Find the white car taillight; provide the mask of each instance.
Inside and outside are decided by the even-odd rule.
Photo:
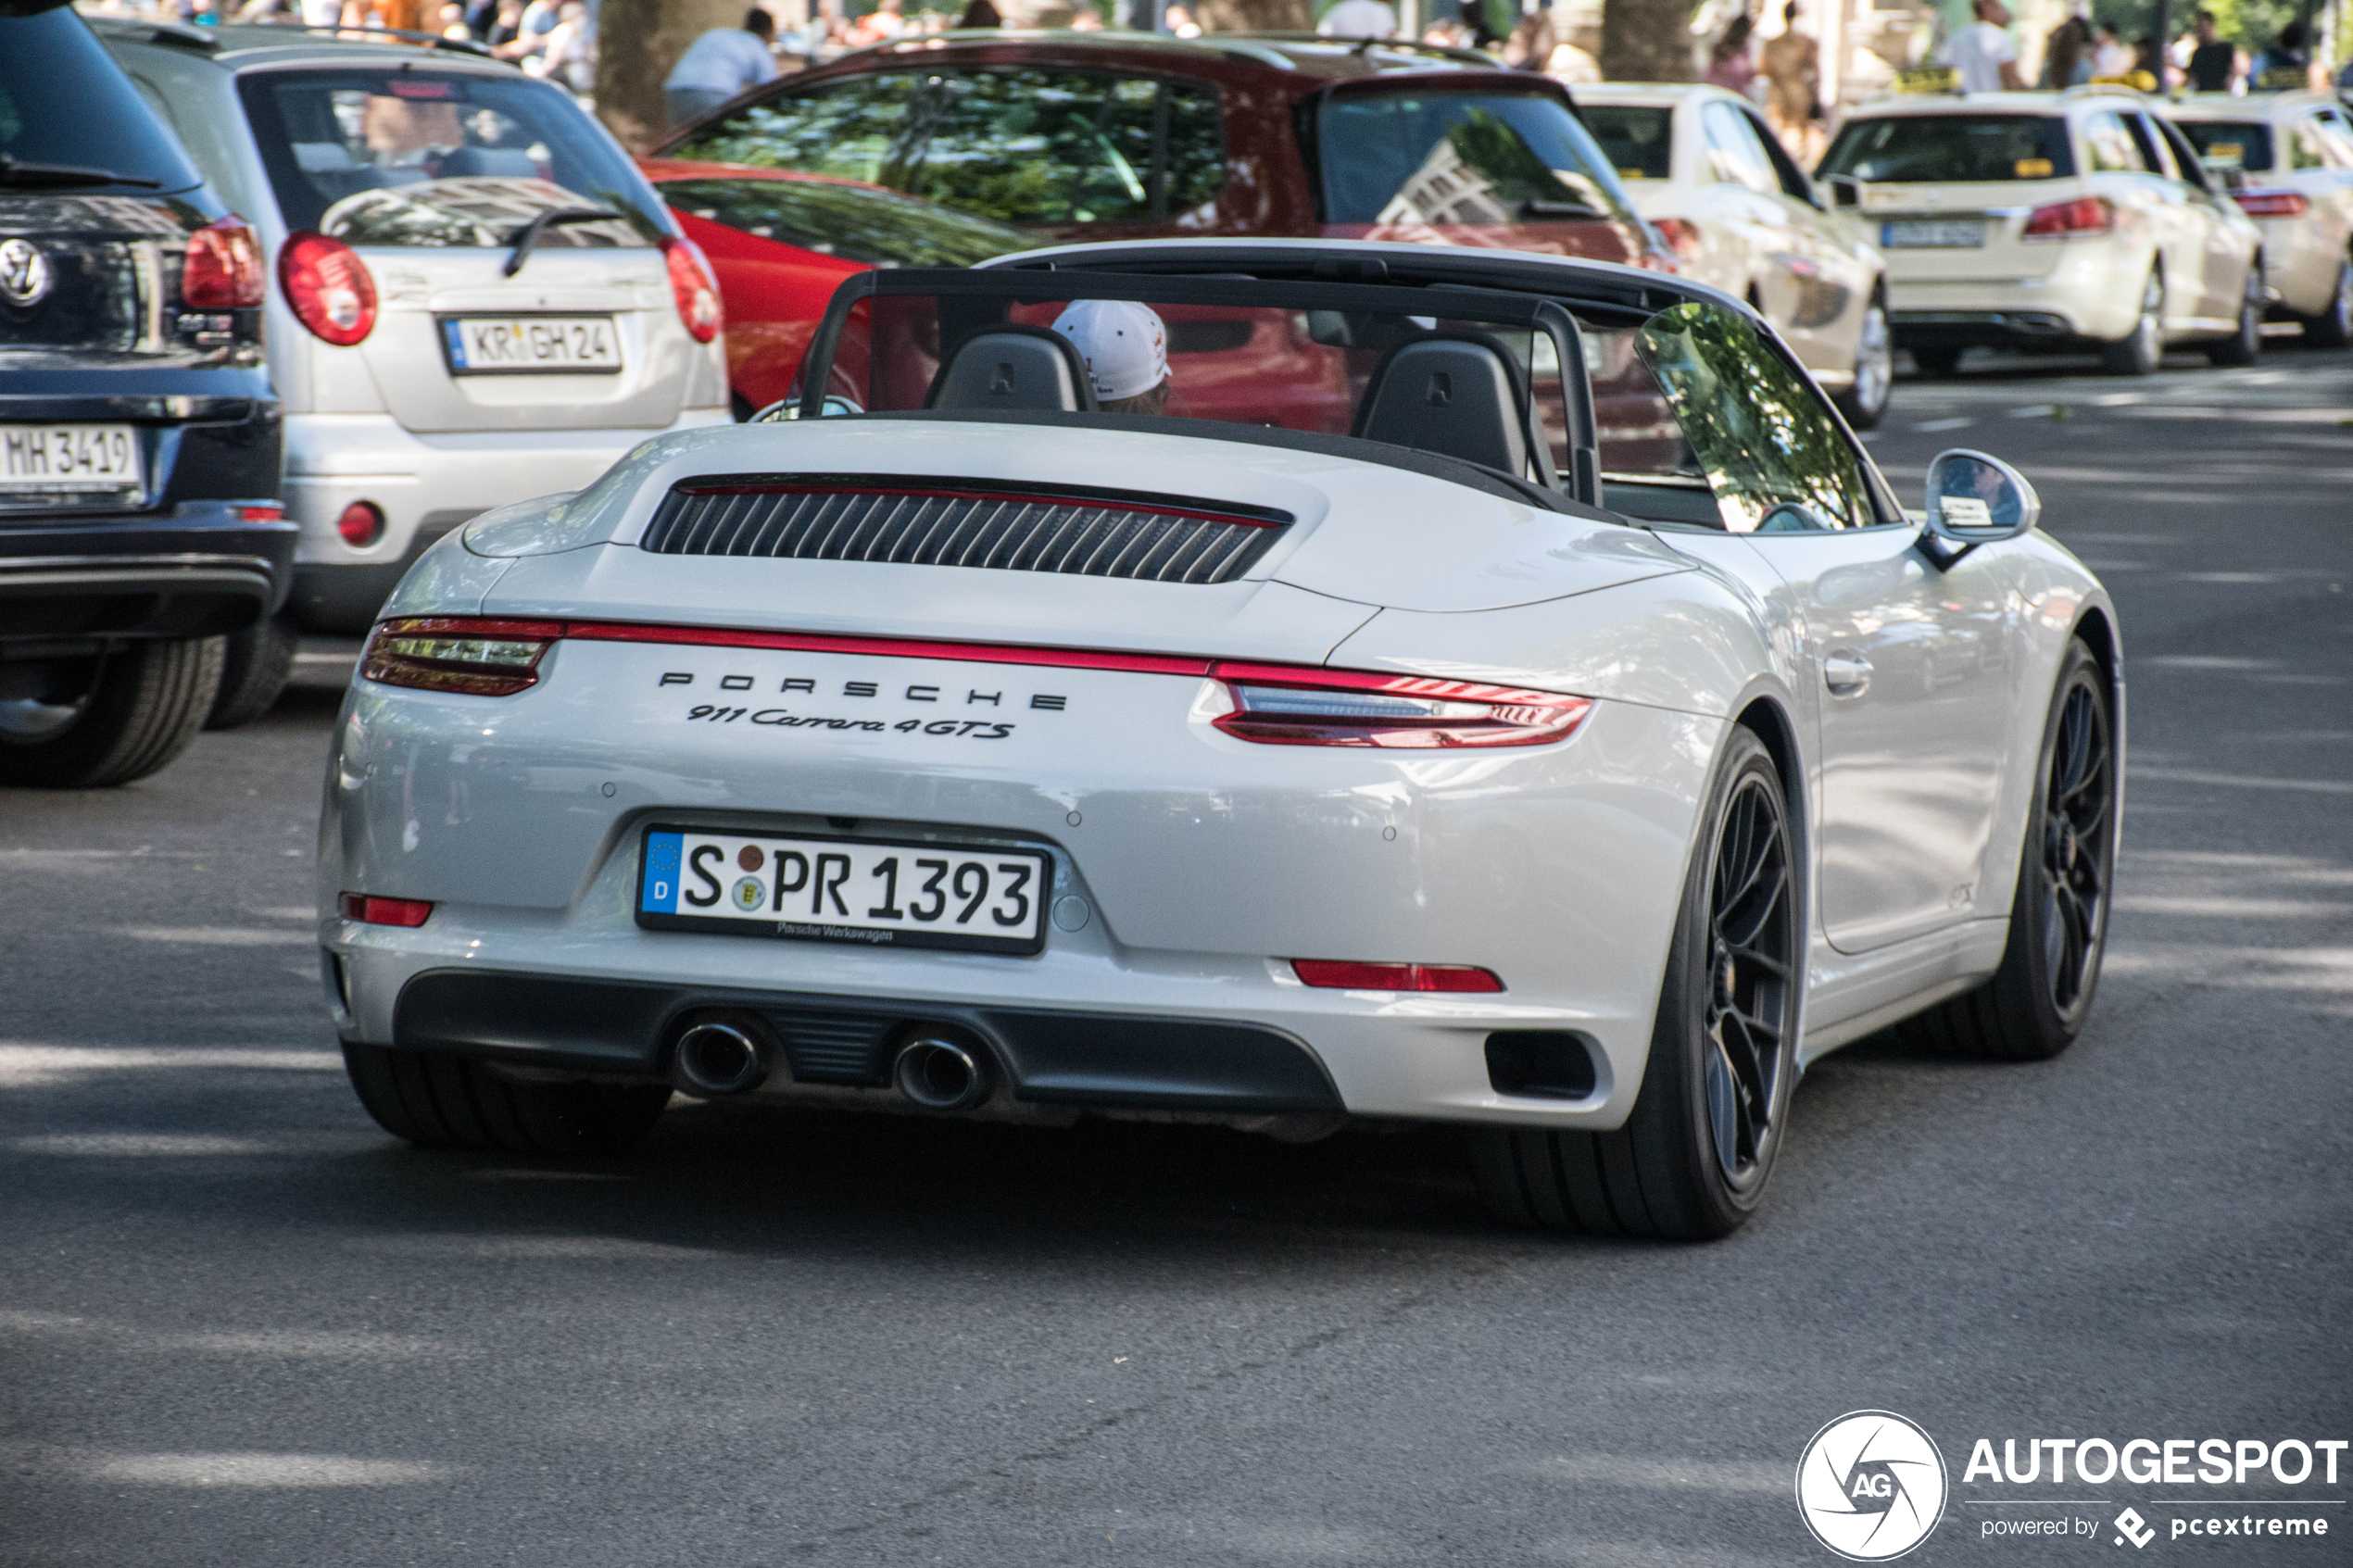
[[[2242,210],[2251,218],[2289,218],[2302,216],[2309,207],[2309,200],[2303,193],[2288,190],[2247,190],[2237,193],[2235,198]]]
[[[1220,663],[1212,673],[1226,685],[1234,708],[1211,721],[1227,734],[1256,744],[1418,748],[1534,746],[1563,740],[1574,733],[1592,705],[1581,696],[1421,676],[1305,671],[1290,667]]]
[[[2062,239],[2085,237],[2110,232],[2114,227],[2115,212],[2111,204],[2103,197],[2084,196],[2035,208],[2030,214],[2020,234],[2023,239]]]
[[[371,273],[359,255],[342,241],[306,231],[290,236],[281,249],[278,269],[281,285],[290,308],[306,328],[323,341],[338,346],[352,346],[365,340],[371,332],[377,317],[377,296]]]
[[[692,241],[673,236],[661,241],[674,301],[683,324],[697,343],[710,343],[717,336],[724,322],[719,289],[706,257]]]
[[[560,622],[442,618],[388,620],[376,628],[360,664],[361,678],[384,684],[490,696],[511,696],[536,684],[540,660],[565,630]]]

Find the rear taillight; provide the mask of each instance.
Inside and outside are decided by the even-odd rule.
[[[2108,200],[2093,195],[2037,207],[2030,213],[2020,237],[2027,239],[2060,239],[2102,234],[2112,231],[2115,220],[2114,208]]]
[[[1260,744],[1416,748],[1533,746],[1565,739],[1574,732],[1592,705],[1586,697],[1419,676],[1298,670],[1290,667],[1220,663],[1212,673],[1224,683],[1234,707],[1212,721],[1217,728],[1239,739]]]
[[[541,658],[564,631],[560,622],[418,618],[388,621],[378,625],[360,665],[361,678],[384,684],[491,696],[513,695],[536,684]]]
[[[236,509],[239,521],[251,523],[282,521],[284,514],[282,505],[268,503],[240,505]]]
[[[340,895],[339,907],[343,918],[359,922],[412,928],[422,926],[427,920],[434,907],[431,901],[386,897],[347,892]]]
[[[2254,218],[2290,218],[2301,216],[2309,209],[2309,198],[2300,192],[2283,190],[2248,190],[2237,193],[2235,198],[2244,212]]]
[[[689,333],[698,343],[711,343],[722,329],[724,317],[718,286],[702,251],[692,241],[673,236],[661,242],[677,312]]]
[[[339,515],[336,526],[338,533],[346,545],[358,550],[371,547],[382,538],[384,529],[384,521],[382,511],[372,502],[359,500],[348,504]]]
[[[278,267],[281,286],[288,305],[304,326],[321,340],[338,346],[353,346],[369,337],[377,318],[377,297],[371,276],[359,256],[341,241],[307,231],[291,236],[281,249]]]
[[[253,230],[241,220],[230,216],[191,232],[182,270],[181,295],[183,307],[211,311],[261,306],[266,296],[261,248]]]
[[[1292,969],[1302,982],[1311,987],[1358,990],[1492,994],[1504,991],[1504,984],[1491,971],[1473,966],[1304,960],[1293,960]]]
[[[1666,242],[1680,262],[1689,263],[1699,256],[1702,246],[1702,234],[1695,222],[1677,218],[1652,219],[1652,225]]]

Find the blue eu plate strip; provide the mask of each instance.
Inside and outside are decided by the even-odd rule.
[[[457,320],[447,320],[442,323],[451,362],[454,368],[462,369],[470,368],[466,360],[461,325]]]
[[[641,909],[647,912],[675,913],[683,841],[683,834],[673,832],[657,832],[648,835],[645,853],[645,867],[641,885]]]

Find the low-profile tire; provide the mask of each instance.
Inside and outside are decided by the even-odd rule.
[[[2165,289],[2161,271],[2153,270],[2144,283],[2141,307],[2133,329],[2124,338],[2104,345],[2101,363],[2109,374],[2143,378],[2155,373],[2161,364],[2163,354],[2163,314]]]
[[[59,693],[48,710],[57,716],[38,731],[0,729],[0,784],[53,788],[101,787],[124,784],[151,775],[175,759],[193,742],[212,705],[219,684],[223,655],[220,637],[181,640],[146,640],[127,644],[98,658],[78,693]]]
[[[209,731],[228,731],[248,724],[269,711],[283,692],[292,672],[298,636],[290,617],[282,612],[224,637],[223,668],[219,690],[203,728]]]
[[[2067,1048],[2082,1030],[2095,997],[2107,933],[2117,845],[2116,764],[2111,689],[2094,654],[2080,641],[2072,643],[2061,669],[2043,741],[2005,954],[1991,980],[1898,1026],[1898,1035],[1916,1045],[1959,1056],[2017,1061],[2049,1060]]]
[[[643,1139],[665,1108],[672,1093],[666,1085],[613,1085],[587,1082],[522,1082],[510,1079],[477,1062],[442,1052],[399,1049],[346,1041],[342,1044],[347,1073],[359,1100],[378,1123],[393,1135],[421,1146],[531,1155],[606,1155],[623,1152]]]
[[[2259,255],[2250,262],[2243,290],[2236,327],[2232,335],[2207,345],[2204,351],[2210,364],[2217,367],[2236,368],[2257,363],[2263,346],[2262,325],[2266,311],[2263,261]]]
[[[2340,261],[2329,306],[2319,314],[2303,318],[2303,340],[2308,346],[2322,348],[2340,348],[2353,343],[2353,260]]]
[[[1868,305],[1858,339],[1853,381],[1834,399],[1851,428],[1860,432],[1875,429],[1881,422],[1892,396],[1894,350],[1884,301],[1875,295]]]
[[[1914,347],[1910,352],[1915,365],[1921,374],[1940,378],[1950,377],[1957,374],[1964,348],[1951,345]]]
[[[1667,963],[1648,1059],[1633,1110],[1623,1127],[1604,1134],[1482,1127],[1471,1133],[1473,1174],[1491,1212],[1507,1223],[1605,1235],[1694,1240],[1723,1236],[1746,1221],[1760,1200],[1783,1134],[1793,1079],[1803,910],[1789,809],[1771,756],[1752,731],[1738,728],[1720,760],[1686,883]]]

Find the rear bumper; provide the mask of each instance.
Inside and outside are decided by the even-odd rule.
[[[592,981],[552,975],[436,969],[419,973],[402,985],[394,1009],[394,1044],[523,1065],[560,1065],[652,1078],[666,1075],[664,1050],[688,1012],[710,1007],[748,1010],[763,1018],[780,1043],[792,1083],[879,1089],[888,1080],[888,1047],[917,1025],[953,1025],[984,1041],[1015,1099],[1029,1102],[1244,1115],[1340,1111],[1342,1099],[1311,1051],[1285,1032],[1247,1022],[933,1004],[710,986]]]
[[[417,434],[384,414],[293,414],[285,419],[285,507],[301,531],[292,608],[305,624],[328,632],[363,633],[410,565],[440,537],[487,508],[587,485],[635,445],[666,431],[615,429]],[[353,548],[337,533],[337,519],[358,500],[374,504],[385,521],[381,537],[365,548]],[[671,431],[729,421],[733,416],[724,408],[685,410]]]
[[[2079,335],[2066,316],[2045,311],[1898,311],[1892,316],[1891,325],[1896,345],[1905,348],[2057,345],[2072,340]]]
[[[2122,251],[2111,241],[2052,242],[2050,250],[2037,249],[2032,260],[2049,269],[2039,274],[1967,279],[1912,280],[1903,276],[1904,265],[1892,267],[1890,281],[1891,322],[1899,346],[2046,344],[2070,337],[2107,342],[2121,340],[2133,331],[2138,313],[2140,283],[2147,277],[2151,259],[2146,252]]]
[[[293,523],[247,521],[239,513],[249,502],[192,500],[159,514],[68,517],[13,521],[0,529],[0,647],[21,653],[39,646],[119,639],[202,637],[241,629],[276,609],[288,594],[296,533]]]

